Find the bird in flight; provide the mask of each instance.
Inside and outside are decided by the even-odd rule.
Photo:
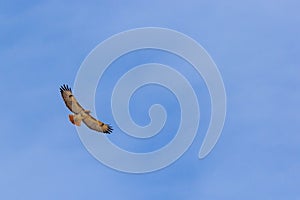
[[[81,125],[81,121],[83,121],[86,125],[88,127],[93,130],[100,132],[107,133],[105,134],[110,134],[113,130],[111,126],[100,121],[96,119],[89,114],[92,113],[88,110],[85,110],[78,102],[74,96],[73,96],[71,88],[67,85],[62,85],[60,88],[60,92],[65,103],[69,110],[74,113],[74,115],[70,114],[69,119],[74,125],[79,126]]]

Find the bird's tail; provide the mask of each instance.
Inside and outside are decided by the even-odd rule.
[[[81,119],[77,118],[76,115],[69,115],[69,120],[70,120],[72,124],[79,126],[81,125]]]

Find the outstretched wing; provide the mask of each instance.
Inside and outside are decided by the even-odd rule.
[[[96,131],[105,133],[110,134],[112,131],[113,130],[111,126],[107,124],[102,123],[104,122],[99,121],[90,115],[87,116],[89,117],[84,118],[83,121],[86,125],[88,127],[91,129]]]
[[[72,112],[76,114],[77,114],[83,110],[84,110],[82,106],[78,103],[75,97],[73,96],[71,88],[67,85],[63,85],[60,87],[60,91],[63,99],[66,105],[69,109]]]

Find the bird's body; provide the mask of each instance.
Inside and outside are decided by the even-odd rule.
[[[78,113],[73,115],[69,115],[69,118],[71,122],[75,125],[79,126],[81,125],[81,121],[85,119],[86,118],[90,117],[89,116],[90,111],[83,110]]]
[[[85,110],[78,102],[72,93],[71,88],[68,87],[68,85],[64,85],[60,87],[60,91],[63,99],[66,105],[69,109],[70,111],[74,113],[74,115],[69,115],[69,120],[75,125],[80,126],[82,121],[91,129],[96,131],[110,134],[113,130],[111,126],[100,121],[91,116],[89,110]]]

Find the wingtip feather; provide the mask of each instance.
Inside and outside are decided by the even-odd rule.
[[[72,92],[71,88],[66,84],[64,84],[60,86],[60,91],[61,93],[65,91],[69,91]]]
[[[106,124],[107,128],[104,132],[104,133],[109,134],[111,134],[113,130],[113,128],[108,124]]]

